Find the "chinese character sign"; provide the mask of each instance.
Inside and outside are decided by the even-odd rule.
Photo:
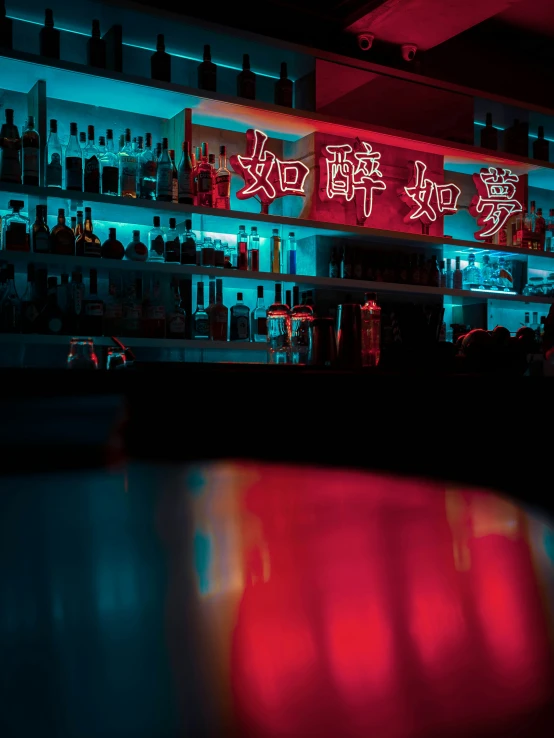
[[[480,174],[474,174],[473,178],[478,194],[472,198],[468,212],[477,219],[477,223],[482,229],[474,233],[475,238],[481,240],[488,239],[501,231],[506,225],[509,218],[514,214],[522,211],[522,205],[515,197],[517,184],[520,178],[507,169],[498,169],[494,167],[480,169]]]
[[[310,170],[305,164],[299,161],[282,161],[272,152],[266,150],[267,135],[259,130],[249,129],[246,134],[247,139],[246,156],[234,155],[230,157],[230,162],[235,172],[244,179],[245,184],[237,193],[237,198],[242,200],[257,196],[261,203],[263,214],[268,212],[269,204],[277,198],[287,195],[305,196],[304,184]]]
[[[414,161],[412,175],[407,186],[396,189],[400,199],[410,207],[410,211],[404,218],[405,223],[418,219],[425,225],[435,222],[439,215],[454,215],[457,211],[457,202],[461,192],[460,188],[452,183],[440,185],[426,177],[427,166],[422,161]]]
[[[381,154],[373,150],[371,144],[357,140],[354,148],[349,144],[326,145],[322,149],[323,155],[320,159],[320,170],[322,181],[320,192],[321,199],[343,198],[347,202],[351,202],[355,197],[357,222],[362,225],[372,214],[374,191],[384,191],[386,187],[380,167]]]

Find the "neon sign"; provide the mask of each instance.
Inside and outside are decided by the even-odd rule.
[[[322,148],[323,155],[320,159],[320,169],[322,180],[322,185],[320,191],[320,198],[330,200],[336,197],[343,198],[349,203],[356,197],[357,220],[361,225],[371,216],[373,205],[373,198],[374,190],[381,191],[386,190],[386,183],[381,179],[383,175],[379,168],[381,154],[373,150],[371,144],[356,139],[355,148],[348,144],[327,145]]]
[[[404,218],[405,223],[419,219],[423,223],[427,225],[436,221],[438,215],[454,215],[457,211],[457,202],[461,192],[460,188],[452,183],[440,185],[425,177],[427,166],[420,160],[412,162],[412,174],[408,185],[397,190],[400,199],[408,205],[411,210]]]
[[[243,200],[253,197],[257,197],[261,203],[261,213],[268,213],[269,204],[277,198],[288,195],[305,196],[304,185],[310,169],[303,163],[299,161],[282,161],[272,152],[266,150],[267,135],[258,129],[249,129],[246,133],[247,142],[246,151],[246,156],[234,155],[230,156],[230,163],[234,171],[244,179],[245,185],[236,194],[237,198]]]
[[[494,167],[480,169],[480,174],[474,174],[473,178],[478,194],[472,197],[468,212],[477,220],[477,224],[483,228],[474,234],[475,238],[483,240],[493,236],[504,228],[511,215],[522,211],[522,204],[515,198],[516,186],[520,178],[507,169],[498,169]]]

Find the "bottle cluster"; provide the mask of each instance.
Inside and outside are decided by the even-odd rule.
[[[529,123],[514,118],[513,124],[502,131],[502,148],[504,152],[524,157],[529,157]],[[499,129],[493,125],[492,113],[486,113],[486,125],[480,129],[480,143],[481,147],[493,150],[499,150]],[[534,138],[532,146],[532,159],[549,162],[549,141],[545,138],[544,127],[539,125],[537,129],[537,134]]]

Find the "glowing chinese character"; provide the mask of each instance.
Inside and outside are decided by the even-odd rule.
[[[237,199],[247,199],[254,196],[258,197],[262,205],[262,212],[268,212],[269,203],[278,197],[289,195],[305,196],[304,185],[309,169],[305,164],[299,161],[282,161],[273,152],[267,151],[265,146],[269,136],[259,130],[249,129],[246,134],[247,138],[247,147],[246,156],[234,155],[230,157],[230,162],[235,172],[244,178],[245,184],[237,193]]]
[[[412,176],[408,185],[397,190],[400,197],[411,208],[411,212],[404,217],[404,222],[419,219],[426,225],[436,221],[438,215],[448,215],[457,213],[457,202],[461,192],[460,188],[451,183],[440,185],[425,177],[427,166],[422,161],[414,161]]]
[[[522,205],[515,197],[519,177],[507,169],[498,169],[494,167],[480,169],[480,174],[474,174],[473,178],[478,194],[472,198],[468,212],[477,219],[477,224],[485,227],[474,234],[476,239],[488,239],[504,228],[511,215],[522,211]]]
[[[342,197],[349,203],[356,196],[357,216],[358,222],[364,222],[372,214],[373,198],[374,190],[381,191],[386,189],[386,183],[381,179],[383,173],[379,170],[381,154],[372,150],[370,143],[357,141],[356,152],[351,145],[347,144],[328,145],[323,148],[323,156],[320,164],[325,182],[321,192],[322,197],[332,199],[337,196]]]

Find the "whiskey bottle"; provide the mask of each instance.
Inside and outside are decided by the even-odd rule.
[[[231,174],[227,167],[227,159],[226,146],[220,146],[219,167],[215,176],[215,196],[214,207],[218,209],[230,209]]]
[[[150,200],[156,200],[156,183],[157,161],[156,155],[152,148],[152,133],[146,133],[146,144],[139,161],[139,188],[140,198]]]
[[[198,88],[208,91],[216,92],[217,82],[217,66],[212,62],[210,45],[204,45],[203,62],[198,67]]]
[[[101,256],[101,243],[99,237],[94,234],[92,221],[91,208],[89,207],[85,207],[85,215],[84,228],[83,232],[76,241],[76,254],[79,256],[84,256],[98,258]]]
[[[146,261],[148,258],[148,250],[145,244],[141,242],[139,230],[133,230],[132,235],[132,241],[127,246],[125,250],[125,255],[127,259],[135,261]]]
[[[169,218],[169,228],[166,235],[165,250],[165,261],[171,263],[180,263],[181,259],[181,244],[179,235],[176,229],[176,218]]]
[[[90,193],[100,193],[100,154],[95,144],[95,133],[93,125],[88,125],[88,141],[83,153],[84,161],[84,191]]]
[[[190,144],[184,140],[182,147],[182,154],[178,172],[178,202],[182,204],[187,204],[191,205],[194,203],[193,188],[193,175],[192,164],[190,156]]]
[[[179,282],[175,277],[171,283],[172,295],[172,300],[173,304],[172,309],[167,315],[167,337],[179,340],[185,339],[186,323],[186,311],[180,293]]]
[[[51,253],[61,255],[75,255],[75,236],[71,229],[66,225],[65,210],[61,207],[58,211],[58,222],[52,229],[50,235],[50,249]]]
[[[66,189],[71,190],[82,191],[83,185],[83,170],[82,151],[78,139],[77,123],[70,123],[70,135],[66,149],[65,158],[66,180]]]
[[[50,119],[50,131],[47,143],[45,155],[46,169],[46,186],[51,187],[62,188],[62,149],[58,134],[57,121],[54,119]]]
[[[36,218],[32,228],[32,248],[35,253],[50,253],[50,232],[46,220],[46,206],[42,205],[36,205]]]
[[[288,78],[287,67],[287,63],[282,61],[280,71],[280,77],[275,84],[274,93],[274,100],[275,104],[291,108],[293,107],[293,82]]]
[[[21,184],[21,161],[20,156],[21,144],[21,140],[17,126],[14,123],[14,111],[11,109],[6,109],[5,113],[6,121],[0,130],[0,181],[11,183]]]
[[[270,248],[271,270],[272,273],[281,273],[281,260],[282,256],[281,243],[281,239],[279,235],[278,229],[272,229],[272,234]]]
[[[165,257],[165,236],[163,231],[160,226],[160,216],[153,216],[153,227],[148,234],[149,254],[148,261],[159,262],[163,262]]]
[[[216,341],[228,341],[228,309],[223,303],[223,298],[222,293],[223,289],[222,284],[223,280],[219,278],[215,280],[216,284],[216,289],[215,304],[211,307],[209,315],[210,327],[210,339]]]
[[[5,0],[0,0],[0,48],[7,50],[13,48],[13,24],[12,19],[6,16]]]
[[[237,76],[237,96],[255,101],[256,95],[256,75],[251,71],[249,54],[244,54],[243,57],[242,71]]]
[[[101,184],[102,194],[117,196],[119,193],[119,166],[118,157],[115,153],[114,149],[113,130],[107,128],[106,135],[106,148],[102,155],[100,160],[101,168]]]
[[[544,136],[544,126],[538,126],[538,134],[537,138],[533,141],[533,158],[539,160],[549,162],[549,142]]]
[[[136,151],[131,143],[131,129],[127,128],[125,131],[125,141],[123,149],[119,153],[120,192],[122,197],[132,198],[136,198],[137,193],[138,164]]]
[[[102,244],[101,251],[101,258],[121,260],[125,254],[125,250],[121,242],[117,239],[116,232],[116,228],[109,228],[109,238]]]
[[[497,129],[493,126],[491,113],[486,113],[486,125],[481,129],[480,138],[480,144],[482,148],[486,148],[492,150],[497,150],[498,146],[498,136]]]
[[[243,293],[237,292],[237,303],[231,308],[230,321],[230,341],[250,341],[250,311],[243,301]]]
[[[34,116],[29,116],[26,129],[23,133],[22,142],[23,184],[34,186],[39,186],[39,136],[34,127]]]
[[[202,144],[202,153],[201,160],[198,166],[197,173],[197,186],[198,194],[197,198],[199,206],[212,208],[213,204],[213,177],[212,168],[209,163],[208,144],[204,141]]]
[[[195,265],[197,261],[196,253],[197,249],[196,240],[196,234],[191,230],[192,226],[192,221],[188,218],[185,222],[185,232],[181,240],[181,253],[180,264]]]
[[[53,10],[49,9],[45,9],[45,20],[43,28],[41,28],[39,35],[40,55],[49,58],[56,59],[60,59],[60,31],[54,28]]]
[[[249,261],[248,267],[250,271],[260,272],[260,239],[258,234],[257,227],[251,227],[251,232],[249,238],[249,251],[248,255]]]
[[[169,157],[168,148],[168,139],[163,137],[162,148],[162,153],[157,164],[157,174],[156,195],[156,199],[161,201],[168,202],[172,202],[172,165]]]
[[[209,339],[210,333],[209,315],[205,308],[204,299],[204,283],[200,280],[197,284],[197,305],[196,310],[193,315],[192,326],[192,337],[195,339]]]
[[[171,175],[172,179],[171,192],[171,200],[174,204],[178,202],[178,189],[179,191],[178,173],[175,162],[175,151],[171,149],[172,150],[168,150],[169,157],[171,164]]]
[[[244,225],[240,225],[237,237],[237,268],[244,271],[248,270],[248,237]]]
[[[21,251],[28,252],[30,249],[30,224],[29,219],[22,215],[20,211],[24,208],[24,201],[12,200],[7,205],[12,209],[12,213],[4,217],[2,236],[2,245],[5,250],[12,251]]]
[[[165,50],[164,34],[158,34],[156,50],[151,57],[151,78],[157,80],[167,82],[171,82],[171,56]]]
[[[87,42],[87,56],[89,66],[106,69],[106,42],[101,37],[99,20],[93,20],[91,37]]]

